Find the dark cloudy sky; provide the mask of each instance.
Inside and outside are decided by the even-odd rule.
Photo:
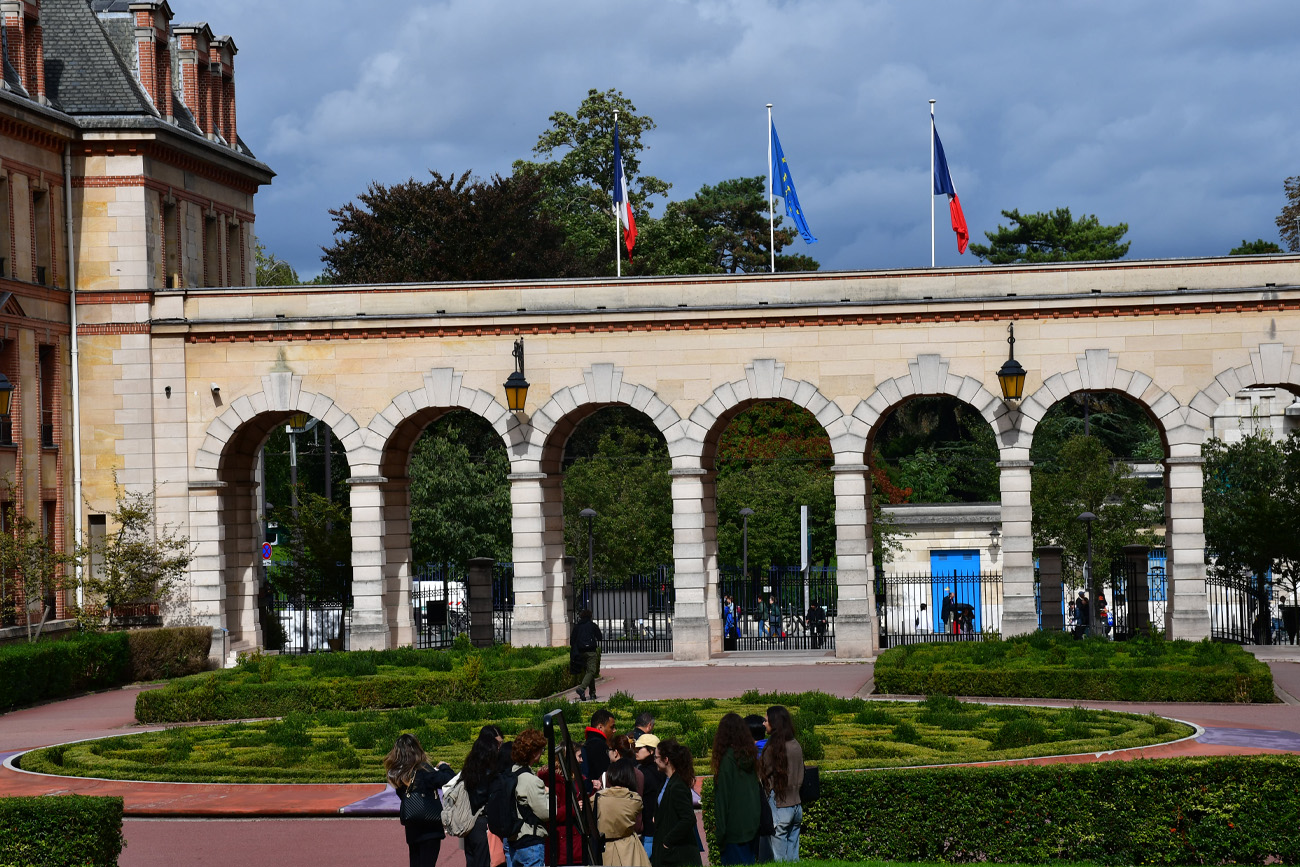
[[[930,259],[928,98],[937,99],[938,125],[974,239],[996,226],[1002,209],[1046,210],[1061,206],[1130,226],[1131,258],[1221,255],[1244,239],[1276,239],[1285,177],[1300,174],[1300,5],[1296,0],[965,0],[961,2],[910,0],[542,0],[273,0],[174,0],[177,22],[207,18],[214,31],[235,38],[240,135],[279,175],[257,198],[257,234],[306,278],[320,271],[319,248],[331,240],[329,209],[348,202],[372,180],[389,184],[440,172],[508,173],[513,160],[528,156],[552,111],[575,111],[589,88],[618,88],[659,125],[646,139],[641,170],[673,183],[670,198],[689,198],[702,184],[766,172],[766,102],[775,103],[775,122],[817,245],[792,250],[812,254],[827,270],[927,266]],[[970,254],[959,257],[938,199],[938,264],[977,264]]]

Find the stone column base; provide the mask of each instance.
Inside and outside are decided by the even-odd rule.
[[[711,658],[709,623],[706,618],[677,618],[673,620],[673,659],[681,661],[694,661],[707,660]]]
[[[388,649],[390,630],[382,624],[364,624],[360,625],[353,625],[349,633],[349,649],[354,651],[361,650],[383,650]]]
[[[878,628],[875,618],[869,615],[838,614],[835,623],[835,657],[840,658],[870,658],[877,654],[879,646]]]

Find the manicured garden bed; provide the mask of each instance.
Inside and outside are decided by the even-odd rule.
[[[0,798],[0,865],[18,867],[115,867],[123,847],[123,800],[118,797],[65,796]]]
[[[761,713],[776,702],[791,707],[806,757],[827,769],[941,764],[1111,750],[1170,741],[1191,733],[1191,728],[1161,718],[1090,710],[983,706],[937,696],[923,703],[879,702],[838,698],[819,693],[760,695],[751,691],[740,699],[640,702],[618,692],[606,705],[561,701],[482,704],[455,700],[435,706],[385,711],[291,713],[282,720],[181,728],[42,749],[21,757],[25,771],[122,779],[203,782],[334,782],[377,781],[383,779],[382,760],[399,733],[413,731],[433,758],[459,767],[483,722],[496,722],[509,737],[528,727],[541,728],[543,714],[561,707],[573,738],[578,738],[593,709],[605,705],[616,713],[618,731],[627,732],[636,713],[650,709],[657,717],[656,735],[681,738],[697,758],[697,769],[704,771],[718,720],[727,712]]]
[[[1123,701],[1276,702],[1269,667],[1236,645],[1210,642],[1166,641],[1156,636],[1120,642],[1091,638],[1077,641],[1068,636],[1040,632],[1011,639],[913,645],[894,648],[879,655],[874,672],[877,693],[896,695],[924,695],[940,693],[951,695]]]
[[[570,688],[576,681],[569,669],[567,648],[513,647],[506,645],[474,650],[465,640],[448,650],[416,650],[409,648],[380,651],[314,654],[306,656],[252,655],[233,668],[176,680],[163,689],[144,692],[136,699],[136,718],[143,723],[247,719],[329,710],[358,710],[423,706],[448,701],[494,698],[508,700],[541,698]]]

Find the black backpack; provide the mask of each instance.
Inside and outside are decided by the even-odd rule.
[[[531,810],[518,804],[517,797],[517,785],[519,772],[510,771],[499,774],[490,783],[485,813],[489,830],[495,835],[503,840],[510,841],[518,835],[525,823],[520,809],[527,811],[530,817],[534,818]]]

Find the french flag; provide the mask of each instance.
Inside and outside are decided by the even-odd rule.
[[[637,232],[630,199],[627,193],[627,188],[618,136],[617,120],[614,127],[614,200],[616,213],[624,231],[624,238],[630,262]]]
[[[935,195],[944,194],[948,197],[952,229],[957,237],[959,254],[964,254],[967,248],[969,237],[967,225],[957,193],[951,177],[945,154],[936,128],[932,124],[933,136],[933,144],[935,152],[933,186]]]

